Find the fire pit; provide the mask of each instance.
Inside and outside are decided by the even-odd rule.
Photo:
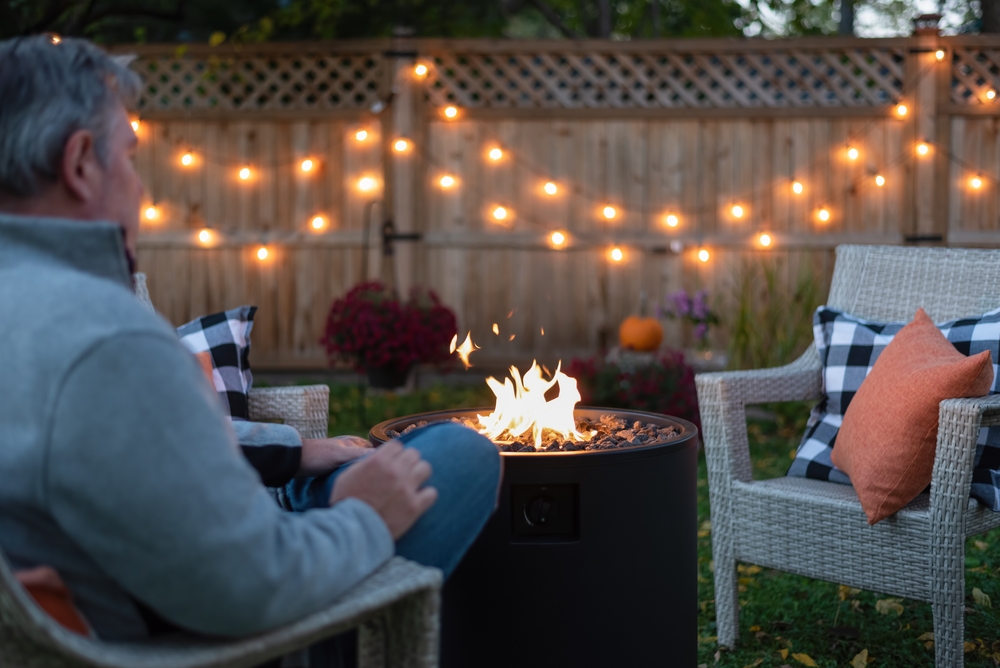
[[[504,411],[504,393],[498,392],[497,408],[427,413],[384,422],[371,429],[370,438],[377,445],[416,424],[445,420],[479,423],[477,415],[486,418],[482,427],[502,451],[505,471],[498,509],[444,587],[441,665],[447,668],[529,667],[688,666],[696,665],[697,614],[696,499],[697,430],[691,423],[664,415],[615,409],[578,408],[575,382],[570,379],[558,388],[564,404],[561,429],[554,438],[542,427],[536,431]],[[597,425],[603,418],[620,420],[635,431],[664,435],[653,439],[616,439],[615,445],[591,443],[585,425]],[[522,438],[531,430],[532,451],[513,451],[510,432],[520,430]],[[511,399],[529,393],[527,387],[515,387]],[[566,378],[557,371],[548,389]],[[494,392],[502,385],[490,378]]]

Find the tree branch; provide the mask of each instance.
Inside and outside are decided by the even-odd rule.
[[[53,23],[67,10],[70,3],[69,0],[59,0],[40,20],[21,31],[22,35],[29,35],[45,31],[51,28]]]
[[[554,9],[543,0],[526,0],[529,4],[539,11],[546,20],[561,33],[566,37],[572,39],[579,39],[580,35],[567,26],[562,20]]]
[[[136,7],[111,7],[95,13],[90,19],[91,24],[104,19],[114,17],[132,17],[156,19],[167,21],[181,21],[184,17],[184,0],[178,0],[176,5],[173,11],[165,11]]]

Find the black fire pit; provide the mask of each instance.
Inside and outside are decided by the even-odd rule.
[[[576,408],[576,418],[597,421],[604,414],[676,429],[681,435],[669,441],[619,449],[569,452],[503,453],[505,472],[498,509],[444,587],[441,665],[445,668],[588,668],[666,666],[695,667],[697,644],[696,470],[697,466],[697,429],[689,422],[663,415],[614,409]],[[380,423],[369,434],[376,445],[389,440],[385,430],[401,431],[410,424],[490,414],[488,409],[427,413]]]

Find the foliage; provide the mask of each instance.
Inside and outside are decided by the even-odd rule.
[[[628,365],[608,363],[601,357],[572,360],[566,372],[570,376],[577,379],[584,405],[631,409],[661,413],[678,417],[700,424],[699,420],[693,369],[685,363],[683,354],[679,352],[660,353],[652,364]]]
[[[740,267],[735,277],[733,295],[734,308],[729,312],[726,324],[729,334],[728,356],[730,369],[764,368],[783,365],[792,361],[802,353],[813,340],[812,325],[813,313],[823,300],[823,287],[809,266],[804,265],[793,287],[782,279],[782,267],[779,261],[761,259],[745,261]]]
[[[712,312],[708,304],[708,290],[700,290],[689,296],[688,291],[682,289],[666,297],[664,305],[658,309],[658,315],[672,319],[678,319],[690,323],[693,327],[693,336],[697,341],[700,348],[708,345],[709,326],[719,324],[719,317]]]
[[[339,359],[350,361],[360,370],[388,367],[406,369],[417,363],[441,363],[451,358],[448,349],[450,340],[458,333],[454,312],[442,304],[434,292],[415,290],[406,302],[402,302],[391,289],[376,281],[355,286],[342,298],[335,301],[329,312],[325,334],[321,341],[332,361]]]

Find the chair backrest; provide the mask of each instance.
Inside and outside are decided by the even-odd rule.
[[[923,307],[930,317],[937,322],[964,316],[976,315],[1000,307],[1000,250],[843,245],[837,248],[834,273],[827,305],[866,319],[885,322],[911,320],[918,307]]]

